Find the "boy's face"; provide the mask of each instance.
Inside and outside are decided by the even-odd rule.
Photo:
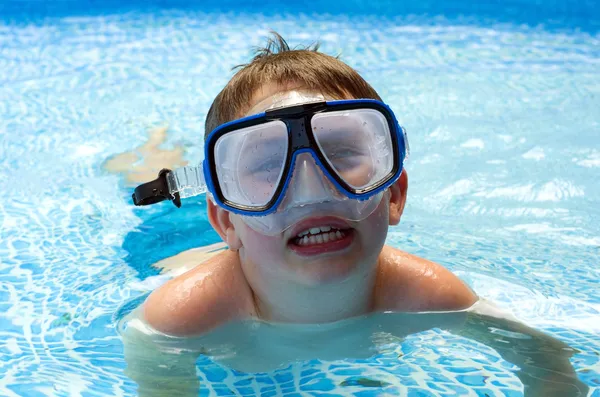
[[[231,248],[238,248],[243,269],[248,281],[255,292],[270,291],[291,283],[312,286],[340,282],[352,276],[365,277],[373,271],[387,235],[388,225],[398,223],[402,211],[406,195],[407,175],[403,172],[401,179],[384,193],[380,203],[373,212],[361,221],[349,221],[345,219],[318,214],[304,219],[278,235],[268,236],[260,233],[247,225],[244,218],[216,206],[209,201],[209,213],[211,222]],[[315,93],[297,90],[284,90],[275,86],[266,86],[256,93],[248,111],[242,117],[260,113],[275,107],[290,106],[317,100],[333,100]],[[297,236],[311,229],[321,228],[320,237],[315,236],[302,244]],[[313,157],[301,154],[296,160],[296,167],[300,161],[315,171]],[[309,177],[324,178],[317,172],[312,172]],[[341,233],[334,233],[337,228]]]

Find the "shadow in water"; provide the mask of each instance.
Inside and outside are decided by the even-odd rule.
[[[135,214],[143,221],[140,225],[126,235],[122,246],[128,254],[125,260],[129,265],[137,271],[141,280],[160,273],[160,269],[151,265],[159,261],[193,248],[209,245],[221,241],[219,235],[213,230],[208,221],[205,202],[203,196],[195,202],[191,200],[187,202],[179,209],[167,202],[150,207],[135,208]]]

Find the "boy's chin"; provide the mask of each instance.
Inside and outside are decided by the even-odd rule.
[[[298,282],[307,286],[318,286],[331,284],[340,282],[347,279],[357,272],[359,266],[359,262],[350,258],[329,258],[329,260],[325,259],[299,265],[295,270],[298,277]]]

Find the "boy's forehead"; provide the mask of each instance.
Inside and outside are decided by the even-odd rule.
[[[268,85],[263,87],[254,94],[250,104],[250,108],[244,116],[248,116],[260,113],[270,109],[286,106],[291,106],[306,103],[333,99],[320,93],[304,89],[300,87],[281,87]]]

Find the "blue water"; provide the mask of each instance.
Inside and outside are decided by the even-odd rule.
[[[491,299],[529,325],[549,333],[581,351],[571,360],[580,378],[590,386],[590,395],[600,395],[600,296],[598,292],[600,241],[600,20],[597,1],[489,1],[474,7],[456,2],[320,2],[309,8],[272,0],[264,2],[222,1],[212,7],[161,2],[23,1],[0,2],[0,178],[4,194],[0,206],[0,396],[135,395],[136,384],[123,373],[126,366],[117,322],[163,279],[151,264],[190,248],[217,242],[219,237],[209,228],[202,204],[134,209],[122,177],[105,172],[101,166],[108,157],[140,146],[153,126],[169,124],[168,148],[183,144],[189,162],[200,161],[204,118],[211,101],[231,76],[231,67],[249,61],[251,46],[263,44],[269,29],[277,30],[293,45],[321,40],[323,52],[340,55],[375,87],[409,132],[412,152],[408,163],[409,197],[402,223],[389,231],[388,244],[443,264],[469,283],[479,295]],[[365,359],[303,361],[258,375],[236,372],[204,355],[197,363],[202,395],[316,393],[371,395],[521,395],[521,386],[508,365],[492,349],[435,329],[412,335]]]

